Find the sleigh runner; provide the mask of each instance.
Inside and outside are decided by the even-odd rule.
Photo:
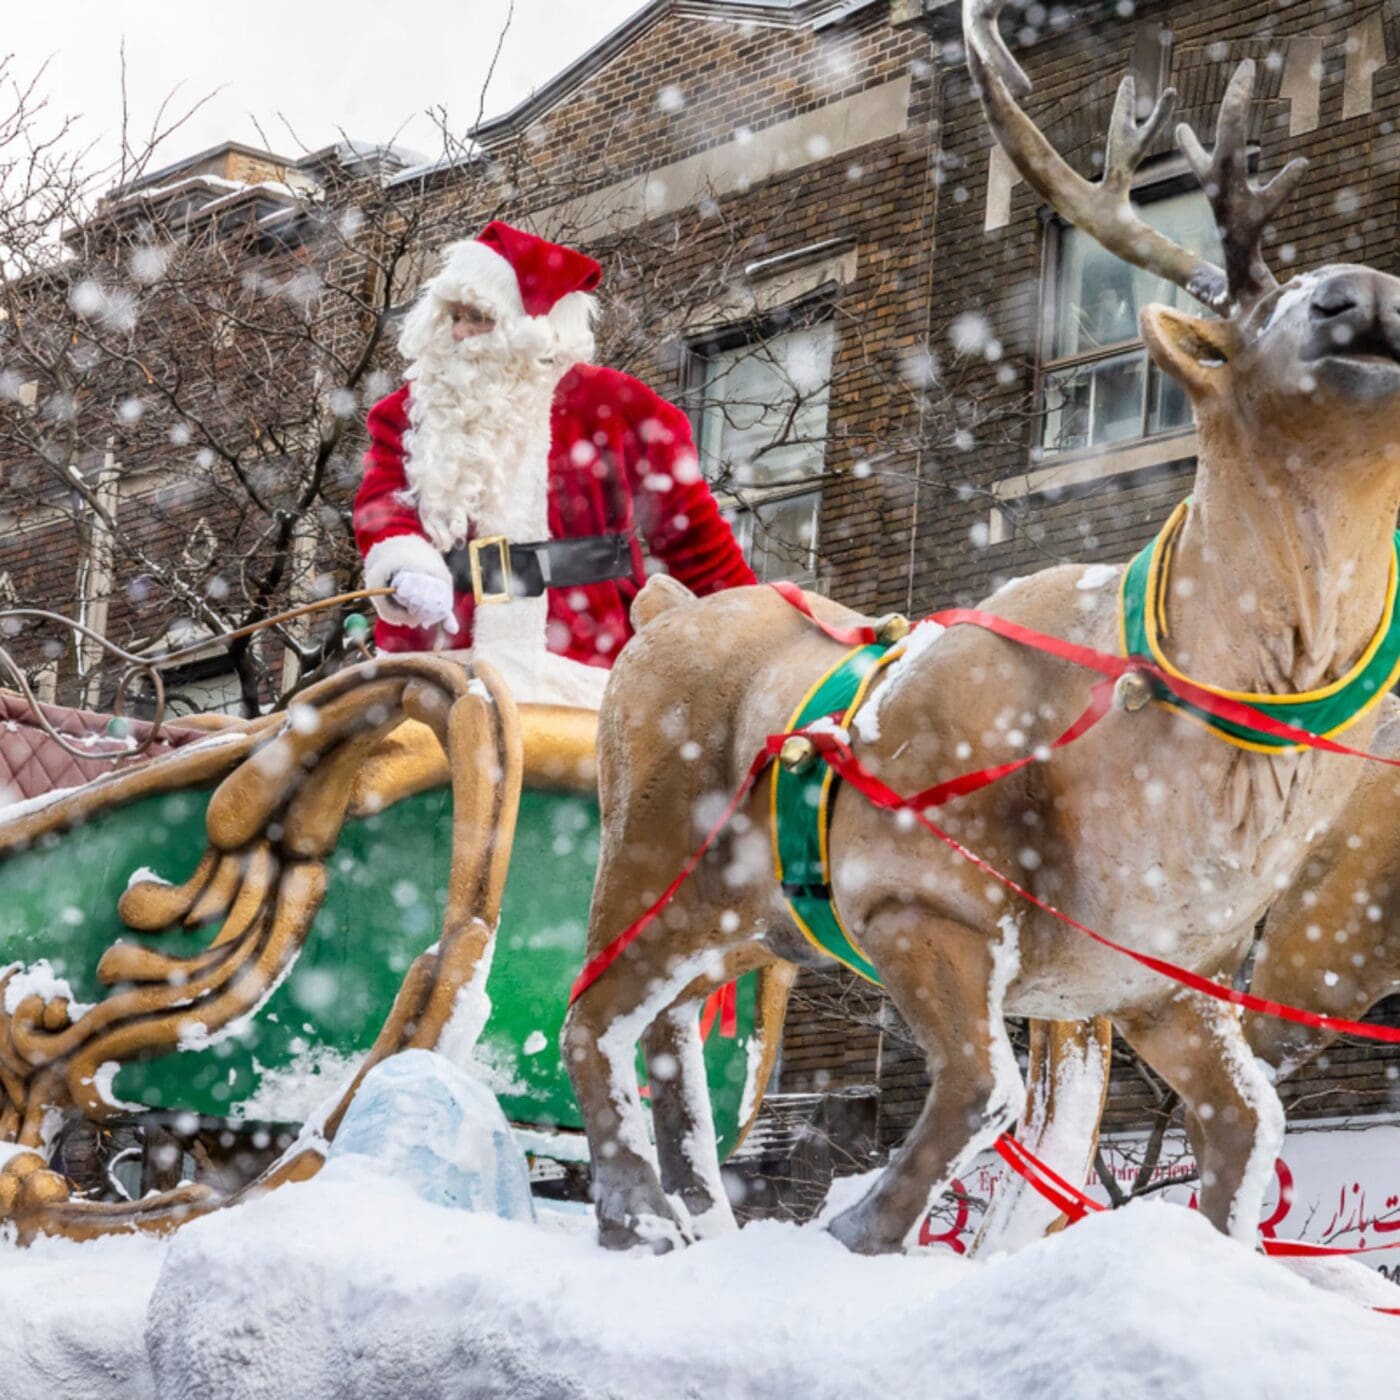
[[[19,1148],[0,1177],[0,1206],[26,1236],[43,1230],[81,1236],[140,1225],[163,1227],[224,1202],[199,1184],[128,1204],[81,1201],[37,1159],[65,1118],[131,1126],[188,1124],[262,1137],[272,1125],[301,1130],[299,1141],[260,1181],[264,1186],[313,1172],[364,1069],[400,1048],[424,1047],[475,1063],[533,1156],[568,1162],[584,1158],[581,1120],[558,1049],[569,985],[583,958],[599,831],[592,711],[514,703],[492,671],[423,658],[398,658],[348,670],[308,691],[291,713],[203,732],[172,729],[163,752],[105,775],[43,793],[42,764],[28,768],[27,798],[0,813],[0,956],[6,964],[0,1013],[0,1137]],[[753,972],[711,992],[703,1015],[704,1059],[721,1154],[732,1152],[758,1108],[777,1048],[787,982]],[[55,772],[73,777],[16,703],[7,722],[28,764],[47,749]],[[64,731],[110,751],[102,718],[48,710]]]

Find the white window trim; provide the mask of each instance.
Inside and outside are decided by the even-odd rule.
[[[27,676],[31,688],[37,701],[47,704],[57,704],[58,659],[48,659],[30,669]]]
[[[689,316],[683,334],[691,341],[717,335],[734,324],[780,312],[784,308],[802,302],[830,283],[844,289],[856,279],[859,267],[859,250],[848,238],[829,240],[838,251],[825,252],[826,245],[779,255],[745,266],[746,285],[730,291],[725,297],[699,305]]]
[[[820,568],[820,528],[826,482],[829,476],[826,461],[830,440],[829,423],[827,436],[823,440],[822,471],[817,477],[773,484],[744,486],[737,492],[712,485],[716,502],[723,514],[740,513],[753,515],[757,527],[757,512],[766,504],[815,493],[817,521],[809,567],[800,574],[801,585],[811,591],[823,591]],[[804,254],[824,252],[824,244],[812,249],[803,249],[792,255],[778,255],[772,263],[783,264],[800,260],[803,266],[799,276],[812,282],[801,289],[808,294],[834,280],[843,285],[855,274],[856,249],[848,246],[836,259],[826,259],[812,267]],[[801,299],[792,295],[792,282],[776,279],[767,288],[780,294],[764,297],[759,292],[744,313],[710,325],[707,334],[718,335],[728,323],[750,319],[757,309],[772,314]],[[703,453],[703,405],[696,418],[696,448]],[[708,358],[692,345],[687,353],[693,365]],[[835,326],[832,327],[831,363],[833,367],[839,350]],[[812,328],[797,326],[792,331]],[[842,244],[848,240],[831,240]]]

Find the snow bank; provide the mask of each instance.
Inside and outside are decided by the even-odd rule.
[[[1140,1206],[1088,1222],[1013,1256],[976,1264],[946,1254],[859,1259],[818,1229],[764,1223],[664,1258],[606,1254],[594,1244],[587,1216],[559,1216],[539,1227],[436,1208],[344,1162],[312,1184],[192,1225],[173,1244],[151,1302],[147,1334],[156,1389],[162,1397],[365,1396],[750,1396],[1033,1395],[1068,1400],[1091,1394],[1251,1396],[1381,1391],[1400,1367],[1400,1325],[1323,1291],[1214,1233],[1205,1221],[1175,1206]]]
[[[125,1237],[79,1245],[45,1239],[21,1251],[6,1239],[0,1242],[0,1392],[8,1400],[53,1400],[57,1397],[101,1397],[105,1400],[147,1400],[156,1393],[147,1360],[143,1332],[148,1302],[167,1251],[163,1244],[149,1239]]]
[[[78,1247],[49,1243],[0,1255],[0,1368],[6,1400],[65,1395],[255,1398],[268,1397],[654,1397],[687,1395],[840,1397],[1036,1395],[1037,1400],[1078,1400],[1085,1395],[1259,1397],[1293,1394],[1388,1393],[1400,1361],[1400,1319],[1374,1314],[1215,1234],[1201,1218],[1175,1205],[1142,1205],[1087,1221],[1022,1251],[978,1264],[944,1253],[870,1259],[850,1255],[820,1230],[765,1222],[667,1257],[607,1254],[596,1246],[587,1214],[543,1210],[536,1226],[432,1206],[347,1158],[310,1183],[191,1225],[166,1246],[131,1238]]]

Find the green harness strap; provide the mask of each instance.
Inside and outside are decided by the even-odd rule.
[[[817,949],[874,984],[881,981],[873,965],[843,925],[830,896],[827,836],[830,813],[836,785],[835,774],[818,759],[796,773],[776,763],[772,787],[772,836],[776,871],[785,901],[802,932]],[[848,723],[891,648],[886,644],[870,644],[849,652],[812,687],[789,721],[788,730],[799,729],[826,717],[839,716]]]
[[[1289,697],[1229,691],[1193,682],[1219,695],[1247,703],[1275,719],[1321,737],[1333,737],[1358,721],[1400,678],[1400,622],[1396,607],[1396,587],[1400,566],[1400,535],[1398,531],[1381,627],[1351,672],[1330,686]],[[1173,547],[1189,510],[1189,499],[1181,503],[1155,540],[1139,553],[1126,570],[1120,595],[1120,639],[1123,655],[1151,660],[1171,674],[1180,676],[1164,654],[1165,602]],[[1241,748],[1270,753],[1293,751],[1297,746],[1253,728],[1213,717],[1173,694],[1161,682],[1153,681],[1154,699],[1196,719],[1220,737]]]

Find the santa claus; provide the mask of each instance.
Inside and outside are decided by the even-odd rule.
[[[407,363],[406,385],[373,407],[368,420],[371,443],[353,512],[367,587],[392,587],[392,596],[377,597],[376,647],[383,652],[469,650],[497,664],[520,699],[596,705],[610,664],[631,633],[628,608],[649,572],[664,568],[700,595],[755,580],[700,471],[686,415],[634,378],[586,363],[595,348],[591,328],[601,268],[584,254],[494,221],[477,238],[452,244],[406,317],[398,347]]]

